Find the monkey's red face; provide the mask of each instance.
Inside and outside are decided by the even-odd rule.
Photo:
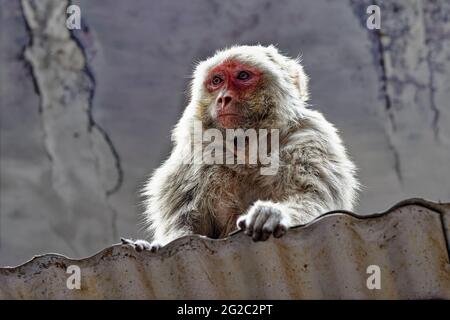
[[[246,121],[246,114],[250,111],[245,109],[253,99],[260,84],[262,76],[262,72],[256,68],[239,62],[231,60],[218,65],[209,72],[205,82],[206,90],[216,98],[213,102],[213,106],[216,120],[223,128],[235,128]]]

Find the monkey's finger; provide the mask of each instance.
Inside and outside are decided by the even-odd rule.
[[[254,224],[259,212],[259,208],[256,208],[256,211],[253,212],[249,214],[247,214],[246,219],[246,231],[245,233],[249,236],[253,236]]]
[[[277,215],[273,214],[268,218],[263,227],[263,232],[271,234],[274,233],[274,232],[276,228],[280,223],[280,217]]]
[[[260,238],[263,232],[262,229],[264,225],[268,218],[269,218],[270,214],[269,210],[266,208],[262,208],[256,218],[254,223],[253,230],[253,240],[256,241],[260,240]]]
[[[264,241],[268,240],[269,236],[270,238],[271,233],[267,232],[265,232],[263,231],[260,238],[260,241]]]
[[[150,247],[150,251],[154,253],[158,251],[161,247],[161,245],[156,243],[152,243]]]
[[[279,238],[283,236],[287,231],[287,226],[286,226],[282,224],[278,224],[273,234],[275,238]]]
[[[241,229],[241,230],[246,228],[246,216],[243,215],[238,218],[237,224],[239,229]]]
[[[138,241],[134,241],[130,239],[122,238],[121,237],[121,241],[123,245],[129,245],[133,247],[137,252],[141,252],[143,250],[143,246],[140,245]]]
[[[131,239],[121,238],[121,243],[125,245],[130,245],[134,246],[134,241],[130,240]]]

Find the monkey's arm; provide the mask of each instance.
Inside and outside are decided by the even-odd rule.
[[[185,164],[180,156],[180,152],[175,150],[164,164],[156,170],[143,189],[143,194],[145,197],[145,208],[144,217],[146,225],[146,230],[153,242],[142,240],[134,240],[122,239],[122,243],[133,245],[137,251],[147,250],[156,251],[161,247],[176,239],[186,235],[193,234],[198,214],[195,208],[196,195],[199,195],[199,190],[198,180],[194,176],[196,172],[193,168],[193,164]]]
[[[264,241],[272,234],[276,237],[282,236],[288,228],[295,225],[307,223],[321,214],[334,209],[351,209],[358,184],[354,176],[354,166],[349,160],[342,145],[331,146],[326,138],[318,140],[316,132],[315,135],[308,136],[303,133],[301,143],[288,145],[280,153],[281,165],[277,174],[274,178],[273,188],[278,192],[276,197],[282,201],[256,201],[246,213],[238,219],[238,226],[256,241]],[[340,141],[335,139],[331,136],[331,141]],[[304,140],[307,136],[311,140]]]
[[[173,213],[172,225],[168,220],[167,222],[158,224],[159,225],[153,224],[150,228],[150,232],[152,232],[152,243],[146,240],[140,239],[136,240],[121,238],[122,244],[127,244],[132,246],[138,251],[149,250],[156,253],[159,249],[163,246],[174,240],[183,236],[193,234],[194,229],[192,225],[183,219],[189,219],[189,216],[195,216],[195,213],[189,212],[184,214],[180,213]]]

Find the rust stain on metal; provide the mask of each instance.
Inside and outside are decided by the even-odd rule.
[[[419,199],[412,199],[401,202],[386,212],[367,216],[359,216],[350,212],[332,212],[324,215],[309,224],[292,228],[285,237],[261,243],[255,243],[242,233],[236,232],[225,239],[215,240],[197,236],[189,236],[178,239],[161,249],[159,253],[143,252],[139,253],[127,246],[115,245],[89,258],[78,260],[73,260],[63,256],[50,254],[36,257],[21,266],[0,268],[0,299],[166,299],[170,298],[201,299],[263,299],[267,298],[308,299],[364,299],[435,298],[450,299],[450,267],[449,256],[450,204],[438,204]],[[378,265],[381,271],[381,289],[370,290],[365,283],[370,275],[366,273],[368,265]],[[69,289],[66,284],[69,275],[66,271],[70,265],[77,265],[81,271],[81,290]]]

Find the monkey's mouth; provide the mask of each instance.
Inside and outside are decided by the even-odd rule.
[[[217,119],[221,126],[225,128],[232,128],[236,127],[239,123],[240,117],[240,115],[235,113],[223,113],[218,115]]]
[[[239,115],[235,113],[227,113],[223,114],[219,114],[218,117],[218,118],[225,117],[238,117]]]

